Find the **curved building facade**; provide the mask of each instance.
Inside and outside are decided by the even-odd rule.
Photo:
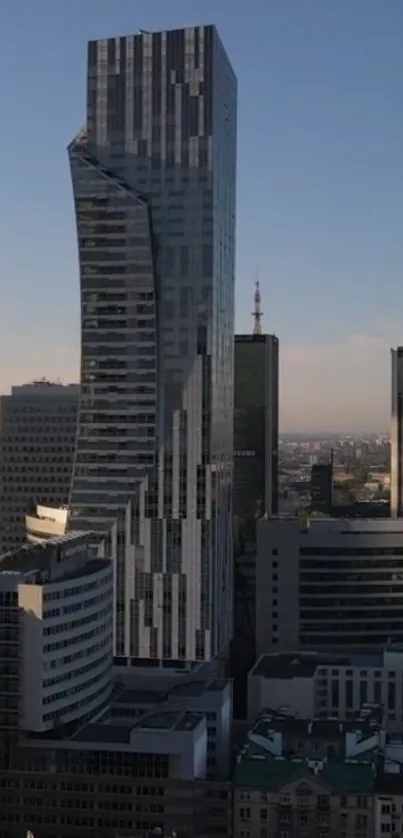
[[[0,592],[14,599],[19,610],[20,640],[19,664],[20,723],[22,728],[39,733],[50,731],[56,726],[77,722],[107,705],[112,692],[113,632],[113,569],[111,561],[94,557],[91,533],[72,533],[65,536],[51,538],[44,543],[26,545],[2,557],[0,564]]]
[[[115,587],[115,650],[117,655],[178,659],[208,659],[229,642],[231,631],[232,560],[231,489],[232,470],[235,193],[237,106],[236,78],[214,27],[205,26],[169,32],[157,32],[91,42],[88,49],[87,126],[69,148],[76,211],[80,266],[82,343],[81,394],[71,499],[71,527],[87,528],[106,535],[114,525]]]
[[[52,537],[64,535],[66,531],[68,519],[68,507],[62,507],[58,508],[52,507],[48,507],[41,505],[37,505],[34,512],[27,513],[25,517],[26,529],[26,538],[29,543],[41,543]]]

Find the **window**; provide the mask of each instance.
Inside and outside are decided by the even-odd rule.
[[[240,817],[243,820],[249,820],[251,816],[251,811],[249,807],[241,807],[239,811]]]
[[[289,805],[291,802],[291,798],[289,794],[280,794],[279,799],[280,804],[283,805]]]
[[[336,709],[339,705],[339,684],[338,680],[334,679],[336,680],[332,680],[331,687],[331,699],[332,707]]]

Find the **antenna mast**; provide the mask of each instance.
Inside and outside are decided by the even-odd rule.
[[[255,285],[254,304],[254,310],[252,314],[254,322],[253,335],[261,335],[262,331],[262,322],[263,313],[260,308],[261,298],[259,281],[256,281]]]

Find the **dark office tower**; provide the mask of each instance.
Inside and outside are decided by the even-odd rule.
[[[392,416],[390,442],[391,476],[391,517],[403,517],[403,347],[399,347],[391,350],[391,395],[392,399],[391,412]]]
[[[210,659],[229,639],[231,624],[231,512],[233,417],[233,344],[237,91],[235,75],[213,26],[203,26],[90,42],[88,50],[87,122],[69,147],[76,210],[80,263],[82,334],[82,389],[71,500],[72,526],[105,532],[118,519],[116,574],[116,654]],[[135,552],[123,548],[126,504],[149,472],[155,500],[143,507],[139,530],[145,546]]]
[[[333,481],[333,455],[329,462],[317,463],[312,466],[311,473],[311,511],[326,515],[330,515],[332,511]]]
[[[277,336],[265,334],[236,335],[235,342],[234,466],[234,514],[238,522],[249,521],[266,512],[270,515],[277,513],[278,495],[278,418],[279,378],[278,374],[279,354],[279,344]]]

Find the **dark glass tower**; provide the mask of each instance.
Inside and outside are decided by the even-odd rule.
[[[279,344],[277,336],[265,334],[235,335],[235,399],[234,422],[234,515],[239,523],[251,521],[266,512],[270,515],[277,513],[278,499],[278,463],[279,359]]]
[[[237,92],[235,75],[213,26],[166,31],[91,42],[88,49],[87,122],[69,147],[77,221],[80,266],[82,331],[82,386],[71,502],[71,527],[91,528],[105,535],[117,519],[115,642],[117,654],[190,659],[213,657],[230,638],[232,581],[231,504],[233,410],[233,343]],[[126,505],[132,497],[135,510],[128,547]]]

